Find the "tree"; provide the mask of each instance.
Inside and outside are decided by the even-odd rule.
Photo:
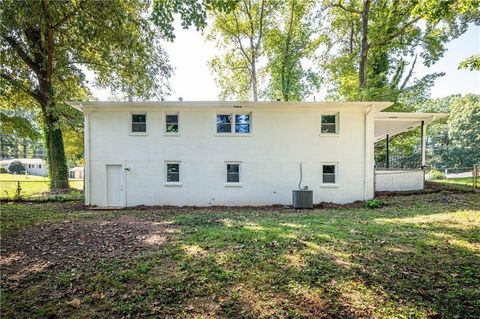
[[[25,171],[25,169],[23,165],[20,161],[14,161],[9,165],[8,169],[11,173],[18,174],[23,174]]]
[[[468,2],[478,2],[477,0],[445,1],[385,0],[373,1],[369,0],[355,1],[326,0],[323,7],[324,33],[329,39],[325,64],[340,95],[345,98],[350,99],[372,100],[390,96],[390,88],[407,89],[406,85],[392,86],[393,82],[400,83],[401,79],[409,80],[416,61],[414,57],[418,49],[423,49],[420,53],[425,65],[429,66],[440,58],[445,50],[445,43],[466,31],[469,23],[479,23],[478,9],[470,5],[461,5]],[[413,60],[411,70],[405,73],[405,57]],[[393,97],[399,97],[398,92],[393,91]]]
[[[318,73],[311,69],[307,69],[301,64],[306,60],[313,58],[316,51],[322,42],[320,37],[315,35],[316,21],[314,13],[315,2],[310,0],[288,0],[280,3],[276,12],[275,17],[276,25],[265,32],[265,49],[268,60],[267,73],[270,78],[270,82],[266,90],[265,95],[272,100],[297,101],[301,100],[319,88],[320,80]]]
[[[36,105],[40,111],[46,148],[50,179],[56,181],[58,188],[68,188],[68,173],[62,133],[62,120],[70,111],[64,101],[88,96],[84,69],[92,70],[96,75],[95,84],[102,87],[108,86],[113,90],[144,98],[162,95],[167,86],[165,80],[171,72],[166,55],[159,45],[160,33],[149,21],[150,5],[148,0],[136,0],[98,1],[92,0],[64,1],[2,0],[0,4],[0,57],[2,64],[0,75],[0,87],[2,91],[2,102],[14,108],[20,105],[30,106]]]
[[[214,20],[208,39],[216,41],[218,47],[227,51],[221,56],[217,56],[209,63],[212,70],[217,76],[217,82],[222,89],[221,98],[225,99],[229,97],[234,97],[242,99],[249,95],[247,91],[251,90],[251,100],[258,101],[261,71],[259,67],[259,60],[264,54],[263,42],[266,30],[271,22],[272,14],[277,3],[271,0],[240,0],[230,12],[213,12]]]
[[[13,157],[17,158],[21,157],[25,158],[30,157],[37,157],[43,154],[43,148],[41,145],[41,137],[40,130],[36,120],[38,115],[34,111],[21,108],[10,110],[6,108],[0,107],[0,121],[2,124],[0,127],[0,158],[9,158]]]
[[[433,123],[428,127],[428,152],[429,164],[434,167],[441,168],[471,167],[474,165],[480,163],[480,135],[480,95],[468,94],[464,96],[456,95],[432,100],[418,106],[418,111],[431,112],[445,112],[450,113],[449,117],[444,121]]]

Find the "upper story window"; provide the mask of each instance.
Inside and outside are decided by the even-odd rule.
[[[251,113],[244,114],[217,114],[216,119],[216,133],[230,133],[243,134],[247,134],[251,132]]]
[[[325,164],[323,165],[322,166],[322,183],[325,184],[336,184],[337,176],[336,177],[337,172],[337,168],[336,165],[332,164]]]
[[[170,134],[175,134],[179,133],[179,114],[177,113],[173,113],[175,114],[166,114],[165,117],[165,133]]]
[[[339,115],[340,114],[337,113],[333,114],[325,114],[321,115],[321,133],[324,134],[338,134],[339,132]]]
[[[131,132],[134,133],[142,133],[146,132],[146,114],[131,114]]]

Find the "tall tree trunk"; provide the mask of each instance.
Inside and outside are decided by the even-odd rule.
[[[253,101],[258,101],[258,90],[257,77],[256,68],[256,64],[255,60],[252,59],[252,66],[251,64],[252,72],[252,89]]]
[[[51,181],[50,189],[54,190],[69,189],[68,178],[68,168],[64,149],[64,145],[59,116],[55,113],[55,105],[54,101],[50,101],[44,109],[42,113],[43,117],[43,127],[45,143],[47,151],[47,161],[49,168],[49,177]]]
[[[366,74],[367,66],[367,60],[369,47],[368,38],[368,18],[369,14],[370,0],[363,0],[363,6],[361,16],[361,42],[359,62],[359,85],[360,89],[364,89],[366,86],[367,78]]]
[[[23,158],[25,158],[26,160],[27,156],[27,142],[25,139],[23,142]]]
[[[5,150],[4,139],[3,134],[0,134],[0,156],[3,160],[5,157]]]

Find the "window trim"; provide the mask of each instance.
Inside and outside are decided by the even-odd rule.
[[[163,115],[163,135],[166,136],[179,136],[181,135],[180,118],[180,112],[164,112]],[[176,115],[177,117],[178,132],[167,132],[167,115]]]
[[[181,161],[175,160],[168,160],[164,161],[164,182],[165,180],[164,186],[171,187],[180,187],[183,185],[182,182],[182,166]],[[169,182],[168,179],[168,165],[170,164],[178,164],[179,166],[179,181],[177,182]]]
[[[144,136],[148,135],[149,119],[148,113],[146,112],[129,112],[130,117],[129,118],[129,135],[132,136]],[[133,115],[145,115],[145,132],[133,132]]]
[[[253,112],[249,111],[226,111],[224,112],[215,112],[214,115],[214,135],[216,136],[223,137],[227,136],[228,137],[248,137],[252,136],[253,128]],[[235,115],[244,115],[247,114],[250,116],[249,126],[250,124],[250,132],[248,133],[236,133],[235,130]],[[232,131],[228,133],[221,133],[217,132],[217,116],[219,115],[231,115],[233,119],[231,123],[231,129]]]
[[[320,132],[319,135],[322,136],[339,136],[340,134],[340,112],[321,112],[319,118],[319,128]],[[335,115],[335,133],[326,133],[322,132],[322,118],[323,116],[327,116],[329,115]]]
[[[224,164],[224,186],[227,187],[241,187],[243,186],[242,181],[242,162],[240,161],[225,161]],[[228,175],[228,166],[226,165],[232,165],[230,164],[234,164],[239,166],[239,173],[238,171],[239,182],[229,182],[227,181]]]
[[[339,182],[338,184],[339,178],[339,169],[338,171],[339,163],[337,162],[323,162],[321,163],[320,164],[320,187],[325,188],[338,188],[339,186]],[[323,180],[323,167],[326,166],[334,166],[335,168],[335,183],[324,183]]]

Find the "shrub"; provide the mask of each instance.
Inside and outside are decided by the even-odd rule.
[[[5,167],[0,167],[0,174],[4,174],[9,172],[8,171]]]
[[[427,173],[426,178],[428,180],[438,180],[445,179],[445,177],[444,173],[438,170],[434,169],[432,169]]]
[[[20,161],[14,161],[9,165],[8,169],[11,173],[22,174],[25,172],[25,169],[23,165]]]
[[[364,207],[367,208],[374,209],[383,207],[385,204],[382,200],[376,199],[372,199],[365,202]]]

